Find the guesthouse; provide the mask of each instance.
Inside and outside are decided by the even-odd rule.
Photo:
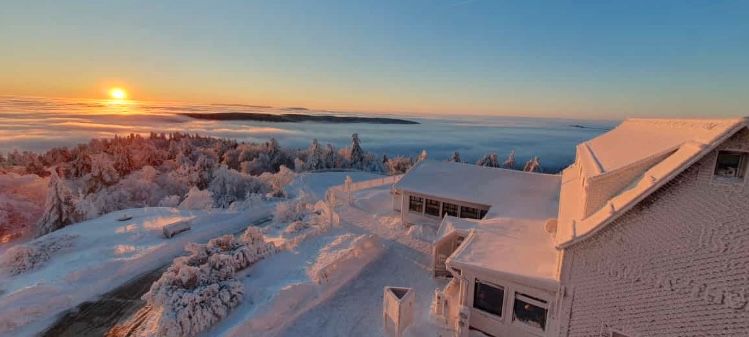
[[[575,162],[563,171],[557,219],[486,215],[483,219],[466,222],[446,218],[436,243],[445,245],[453,234],[463,236],[456,248],[445,260],[445,270],[454,277],[445,288],[435,293],[433,312],[444,320],[457,336],[466,337],[473,331],[496,337],[537,336],[581,337],[586,336],[625,337],[666,336],[749,336],[749,184],[746,171],[749,160],[749,132],[746,119],[702,120],[665,120],[629,119],[609,132],[577,146]]]

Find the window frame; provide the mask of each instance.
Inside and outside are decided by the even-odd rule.
[[[523,328],[531,332],[543,334],[548,331],[549,321],[550,301],[531,295],[525,292],[513,291],[512,310],[510,319],[512,324]],[[516,320],[515,305],[518,300],[545,310],[544,323],[543,329],[528,324],[517,319]],[[519,296],[524,298],[519,299]]]
[[[474,278],[473,292],[473,296],[471,308],[478,310],[482,313],[486,314],[495,319],[501,320],[504,316],[504,312],[506,307],[507,291],[507,287],[497,284],[492,282],[484,281],[478,278]],[[501,298],[499,310],[499,314],[488,311],[484,308],[478,307],[476,299],[478,295],[479,284],[483,285],[488,287],[497,289],[501,291]]]
[[[424,202],[425,198],[419,196],[413,195],[409,195],[409,199],[408,208],[409,212],[411,212],[423,214],[424,212],[424,208],[425,204]],[[414,200],[417,200],[420,204],[420,209],[416,210],[413,208]]]
[[[455,217],[459,217],[459,215],[460,205],[454,203],[446,202],[442,202],[441,213],[441,217],[443,218],[447,215],[453,216]],[[445,207],[449,205],[449,207],[455,206],[454,207],[454,215],[450,214],[445,211]]]
[[[473,219],[481,219],[480,214],[481,216],[481,209],[474,207],[470,206],[460,205],[460,218]],[[466,210],[475,210],[475,214],[474,212],[470,212],[470,213],[474,213],[476,217],[468,217],[464,216]]]
[[[442,209],[441,205],[442,203],[441,201],[427,198],[425,198],[424,205],[424,214],[429,216],[440,217],[441,209]],[[436,203],[436,214],[429,213],[428,211],[430,202],[435,203]]]
[[[749,164],[749,152],[744,151],[740,150],[727,149],[723,150],[717,150],[712,172],[713,180],[716,181],[726,183],[740,183],[746,181],[747,171],[747,167]],[[720,159],[722,155],[738,155],[739,159],[737,176],[725,176],[717,174]]]

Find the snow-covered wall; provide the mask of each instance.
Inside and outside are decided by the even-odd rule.
[[[717,151],[713,151],[613,223],[590,238],[568,248],[563,261],[562,283],[566,290],[564,307],[569,318],[568,326],[562,327],[560,336],[609,336],[609,331],[620,331],[629,336],[733,336],[749,336],[749,233],[749,176],[743,182],[727,183],[714,180],[713,174]],[[718,149],[749,151],[749,133],[745,128],[721,145]]]

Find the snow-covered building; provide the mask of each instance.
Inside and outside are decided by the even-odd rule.
[[[394,186],[393,206],[395,210],[400,211],[403,226],[418,225],[430,225],[437,228],[445,215],[467,219],[477,219],[501,217],[522,218],[547,218],[556,216],[560,181],[560,175],[533,173],[497,168],[486,167],[462,163],[423,160],[410,169]]]
[[[749,132],[746,119],[706,120],[660,120],[630,119],[603,135],[578,145],[575,162],[562,172],[557,220],[545,220],[545,216],[523,217],[488,213],[482,220],[469,220],[446,217],[442,222],[434,248],[435,275],[441,275],[437,267],[444,259],[444,269],[454,277],[447,287],[435,295],[434,312],[446,319],[459,336],[468,336],[470,330],[478,330],[490,336],[596,336],[619,337],[668,336],[749,336],[749,184],[746,177],[749,158]],[[436,256],[450,251],[448,258]]]
[[[565,318],[559,336],[749,336],[749,184],[746,177],[749,154],[749,133],[746,119],[706,120],[654,120],[630,119],[606,134],[578,145],[576,162],[564,170],[556,242],[562,253],[560,272],[561,315]]]

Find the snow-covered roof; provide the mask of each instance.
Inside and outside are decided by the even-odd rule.
[[[497,168],[485,167],[469,164],[428,160],[424,160],[415,165],[394,187],[399,190],[403,190],[441,198],[491,206],[485,218],[502,217],[545,219],[557,216],[560,183],[561,175],[533,173]]]
[[[560,247],[566,247],[593,234],[618,217],[694,163],[740,129],[746,126],[746,120],[741,118],[710,120],[688,119],[635,119],[627,120],[611,131],[578,146],[576,162],[563,171],[556,241]]]
[[[583,155],[582,159],[593,163],[591,172],[601,171],[597,174],[614,171],[628,165],[667,151],[672,151],[688,141],[692,141],[704,144],[711,144],[734,125],[742,119],[628,119],[612,130],[600,136],[578,145],[585,150],[577,152]]]
[[[437,232],[435,242],[440,240],[446,236],[454,232],[461,233],[459,234],[467,235],[469,231],[477,226],[479,222],[479,220],[461,218],[453,217],[455,216],[446,215],[443,219]]]
[[[557,270],[558,249],[556,249],[552,235],[545,231],[545,221],[537,220],[506,218],[495,218],[486,220],[482,220],[461,245],[447,260],[447,264],[453,267],[462,269],[469,268],[504,279],[540,288],[555,291],[558,285]]]

